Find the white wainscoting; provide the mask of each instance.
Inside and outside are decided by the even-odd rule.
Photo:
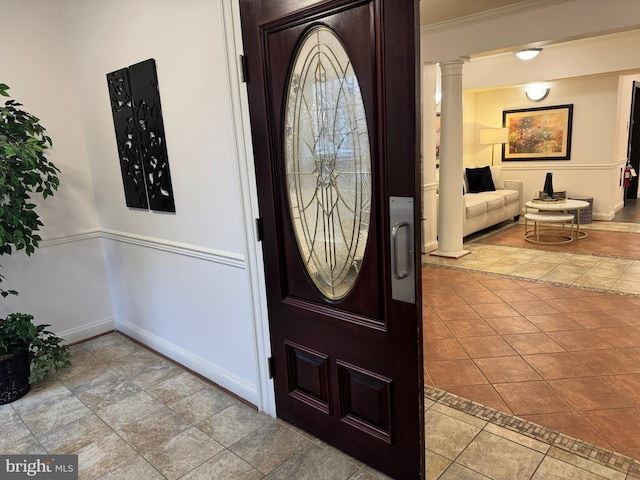
[[[115,318],[115,326],[117,330],[137,340],[143,344],[206,378],[255,405],[259,404],[259,395],[255,383],[250,382],[210,361],[166,340],[140,328],[124,319]]]
[[[260,408],[263,403],[260,397],[260,385],[253,313],[253,302],[246,264],[243,255],[128,233],[104,230],[103,237],[115,322],[115,328],[188,368],[202,375]]]
[[[105,319],[96,321],[70,329],[58,332],[57,335],[64,339],[64,343],[69,344],[80,342],[93,337],[110,332],[115,330],[115,325],[114,318],[112,317]]]

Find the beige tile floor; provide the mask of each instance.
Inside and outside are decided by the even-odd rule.
[[[518,480],[522,479],[543,480],[561,480],[632,479],[632,477],[549,444],[520,434],[467,414],[427,400],[425,416],[426,432],[426,478],[444,480],[478,480],[485,479]]]
[[[0,406],[0,451],[4,454],[78,454],[80,479],[123,480],[185,479],[194,480],[260,479],[315,480],[372,480],[388,478],[290,425],[259,412],[118,333],[111,333],[73,347],[73,367],[38,384],[28,395],[10,404]],[[631,477],[548,444],[527,437],[442,404],[426,400],[426,478],[455,480],[476,479],[626,479]]]
[[[4,454],[35,454],[54,453],[79,455],[79,479],[128,480],[182,479],[186,480],[269,479],[331,479],[376,480],[388,478],[290,425],[255,410],[207,382],[116,332],[72,346],[73,359],[71,368],[34,386],[29,394],[13,403],[0,406],[0,452]]]
[[[425,255],[422,262],[429,264],[455,267],[455,268],[506,275],[523,279],[541,281],[565,286],[595,289],[603,292],[633,294],[640,294],[640,260],[607,256],[590,255],[535,249],[533,244],[530,248],[525,248],[484,244],[479,241],[483,234],[468,237],[469,241],[464,242],[464,249],[470,251],[469,255],[456,259]],[[595,222],[580,227],[586,231],[592,230],[640,233],[640,223],[606,222]],[[506,222],[507,227],[513,223]],[[495,233],[490,231],[487,235]]]

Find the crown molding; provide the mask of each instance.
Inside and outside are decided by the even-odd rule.
[[[445,21],[423,26],[420,29],[421,35],[439,33],[444,31],[453,30],[471,25],[483,23],[501,18],[513,16],[540,9],[573,2],[577,0],[528,0],[520,3],[497,8]]]

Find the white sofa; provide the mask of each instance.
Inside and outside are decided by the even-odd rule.
[[[484,191],[477,193],[469,193],[469,184],[466,177],[466,169],[463,175],[464,183],[464,222],[463,235],[466,236],[509,219],[517,221],[523,210],[523,180],[503,180],[501,166],[492,166],[490,169],[495,191]],[[477,168],[467,164],[466,168]]]

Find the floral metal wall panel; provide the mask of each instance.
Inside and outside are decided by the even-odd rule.
[[[126,204],[128,207],[148,209],[148,202],[140,153],[138,147],[137,134],[134,121],[130,86],[129,81],[128,69],[124,68],[108,74],[107,78],[118,152],[119,157]]]
[[[156,211],[175,212],[175,206],[172,188],[157,76],[155,61],[150,59],[114,72],[107,74],[115,130],[127,206],[138,208],[149,208]]]

